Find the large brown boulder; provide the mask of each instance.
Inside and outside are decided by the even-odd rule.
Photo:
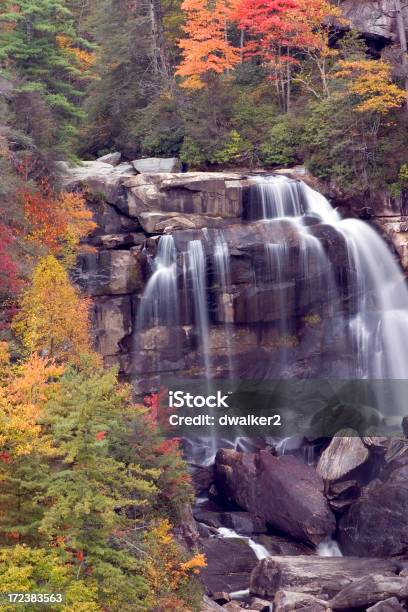
[[[336,481],[342,479],[366,462],[369,456],[369,451],[355,431],[351,430],[343,430],[334,437],[329,445],[322,454],[317,465],[317,471],[325,481]]]
[[[408,545],[406,536],[408,528],[408,464],[393,471],[387,481],[375,480],[365,487],[359,500],[352,504],[340,521],[339,528],[339,539],[343,553],[361,556],[386,557],[406,554],[408,550]]]
[[[231,450],[220,450],[216,457],[216,477],[217,489],[223,496],[237,504],[244,509],[258,515],[274,528],[303,542],[316,545],[334,532],[336,526],[334,517],[323,494],[323,481],[313,468],[304,464],[292,456],[275,457],[264,450],[257,454],[236,452]]]
[[[250,581],[250,577],[251,573],[258,561],[254,552],[249,546],[245,540],[239,539],[230,539],[211,538],[202,540],[202,550],[206,557],[207,567],[202,570],[199,577],[209,594],[221,591],[234,592],[248,589]]]

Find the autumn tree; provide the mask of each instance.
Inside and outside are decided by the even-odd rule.
[[[48,179],[44,178],[35,186],[28,184],[18,190],[18,195],[23,211],[26,223],[24,234],[25,239],[41,247],[45,247],[55,254],[59,256],[67,267],[72,266],[75,262],[81,240],[93,230],[96,226],[92,219],[92,213],[88,208],[84,197],[81,193],[67,192],[63,191],[58,193],[53,190]]]
[[[82,353],[88,353],[90,349],[88,310],[88,303],[86,299],[81,298],[78,292],[71,284],[66,271],[53,255],[49,255],[40,260],[34,271],[30,286],[25,291],[21,299],[20,308],[13,322],[13,328],[21,340],[24,347],[28,353],[39,352],[44,356],[62,361],[77,361]]]
[[[275,83],[278,96],[283,110],[288,110],[290,106],[292,75],[293,71],[299,67],[302,54],[307,55],[317,67],[321,81],[322,92],[327,93],[327,68],[326,64],[332,53],[329,47],[329,19],[340,16],[340,11],[327,0],[313,0],[309,2],[305,0],[243,0],[238,6],[234,14],[239,27],[248,32],[245,53],[247,57],[257,57],[269,69],[271,78]],[[303,75],[302,80],[312,89],[310,76]]]
[[[380,116],[388,114],[391,110],[399,108],[403,105],[406,95],[404,91],[397,85],[393,82],[391,74],[392,70],[390,64],[382,60],[374,61],[367,59],[359,60],[341,60],[338,64],[337,69],[334,76],[338,79],[344,79],[346,84],[346,94],[353,97],[355,111],[359,113],[372,113]]]
[[[183,28],[186,36],[179,43],[183,53],[183,59],[176,73],[183,78],[182,87],[197,89],[204,87],[203,77],[206,75],[227,73],[239,62],[239,51],[229,42],[227,26],[232,12],[233,3],[229,0],[217,0],[213,3],[209,2],[205,3],[199,0],[184,0],[181,8],[186,13],[186,22]]]

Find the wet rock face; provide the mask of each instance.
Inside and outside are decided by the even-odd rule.
[[[332,534],[335,529],[335,519],[323,494],[323,482],[314,469],[305,465],[292,456],[275,457],[267,452],[262,451],[258,454],[243,453],[227,450],[220,450],[216,460],[216,479],[217,489],[226,497],[245,509],[258,515],[274,528],[308,544],[317,544]]]

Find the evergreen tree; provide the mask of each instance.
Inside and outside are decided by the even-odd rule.
[[[84,116],[79,106],[83,91],[80,87],[86,76],[81,69],[78,57],[70,51],[67,41],[74,41],[76,37],[72,14],[63,0],[3,0],[0,18],[0,60],[4,71],[12,70],[17,78],[17,86],[14,93],[13,105],[18,125],[30,136],[34,138],[37,147],[53,149],[60,154],[69,151],[79,120]]]

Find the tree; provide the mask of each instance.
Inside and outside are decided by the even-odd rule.
[[[398,34],[401,51],[402,59],[402,65],[404,73],[404,80],[406,96],[405,105],[408,113],[408,48],[407,37],[405,29],[405,23],[400,0],[394,0],[397,24]]]
[[[17,545],[11,548],[0,549],[0,582],[5,592],[12,593],[18,592],[33,593],[63,593],[65,597],[64,603],[60,605],[53,603],[51,608],[56,611],[67,612],[72,609],[78,612],[101,612],[102,608],[97,602],[97,590],[95,584],[87,584],[82,580],[77,579],[71,567],[65,563],[56,550],[52,550],[41,548],[34,549],[24,545]],[[19,609],[24,611],[41,610],[45,604],[30,604],[19,604]],[[2,609],[9,612],[15,609],[15,604],[8,605],[2,601]]]
[[[97,226],[92,220],[93,214],[87,207],[85,199],[81,193],[64,192],[56,193],[52,188],[48,179],[42,179],[36,187],[26,184],[24,188],[20,188],[17,193],[20,200],[26,222],[25,233],[25,239],[32,242],[41,247],[45,247],[62,258],[66,266],[70,267],[75,263],[80,241]]]
[[[269,68],[272,79],[276,82],[277,93],[281,103],[282,110],[290,110],[292,72],[300,63],[301,54],[306,54],[318,68],[322,84],[323,92],[327,94],[326,61],[332,54],[329,48],[329,18],[339,17],[340,13],[339,9],[326,0],[253,0],[242,0],[235,13],[235,18],[239,26],[248,32],[249,36],[245,48],[246,57],[258,57]],[[310,79],[303,76],[302,80],[311,87]]]
[[[391,72],[391,66],[383,60],[375,61],[365,59],[363,60],[341,60],[338,65],[335,75],[336,79],[345,79],[346,83],[346,93],[355,99],[354,107],[356,112],[361,113],[371,113],[382,116],[387,114],[393,109],[400,108],[403,104],[405,100],[405,92],[392,81]]]
[[[62,0],[4,0],[0,18],[0,60],[4,69],[15,71],[20,82],[14,93],[14,106],[17,113],[17,119],[24,127],[27,134],[36,135],[36,121],[41,119],[41,108],[48,115],[50,134],[49,146],[59,153],[70,152],[70,146],[76,133],[76,127],[83,114],[80,109],[80,102],[83,92],[81,88],[85,77],[79,58],[61,42],[65,40],[75,40],[76,36],[71,12]]]
[[[52,254],[41,259],[35,268],[30,286],[25,290],[21,299],[19,311],[13,321],[13,328],[20,338],[27,353],[39,352],[43,355],[59,361],[78,362],[81,354],[90,352],[89,320],[88,315],[89,305],[87,300],[80,297],[76,289],[71,285],[66,271]]]
[[[200,0],[184,0],[181,8],[186,14],[186,23],[183,29],[186,35],[179,43],[183,53],[183,59],[176,73],[183,78],[182,87],[197,89],[204,87],[203,77],[207,75],[224,73],[230,71],[239,61],[239,51],[228,41],[227,23],[232,11],[232,2],[228,0],[217,0],[213,3],[204,3]]]

